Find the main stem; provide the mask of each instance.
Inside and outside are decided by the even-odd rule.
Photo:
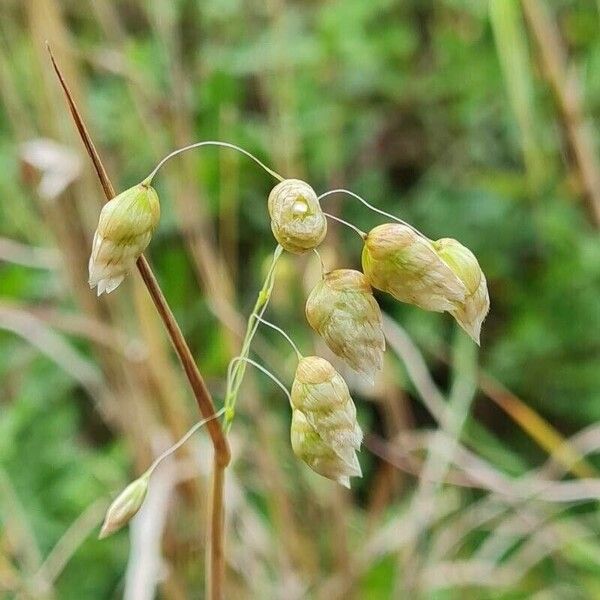
[[[212,484],[212,491],[209,506],[210,531],[211,535],[206,550],[206,577],[206,597],[212,599],[224,599],[224,577],[225,565],[224,542],[224,488],[226,464],[219,463],[219,454],[215,452],[213,459]]]
[[[223,506],[224,474],[231,457],[229,446],[225,435],[218,420],[214,418],[207,422],[207,426],[214,450],[211,503],[210,504],[210,540],[207,547],[208,557],[206,568],[206,583],[207,599],[220,600],[223,596],[224,570],[224,513]],[[188,345],[147,260],[142,254],[137,262],[137,267],[166,329],[192,389],[200,412],[203,418],[213,417],[216,411],[209,391],[198,369]],[[48,45],[52,63],[66,97],[69,108],[86,149],[92,161],[106,197],[107,201],[116,196],[115,191],[62,74]]]

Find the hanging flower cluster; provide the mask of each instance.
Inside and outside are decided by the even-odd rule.
[[[327,360],[316,356],[303,357],[284,331],[262,319],[274,286],[274,267],[283,249],[295,254],[304,254],[319,247],[327,232],[327,217],[342,220],[322,212],[319,199],[341,190],[357,198],[374,211],[386,215],[352,192],[338,189],[318,197],[310,185],[298,179],[284,179],[242,148],[223,142],[198,142],[175,151],[164,158],[144,181],[118,195],[104,206],[94,238],[89,264],[89,284],[99,295],[111,292],[119,286],[148,245],[160,218],[159,198],[150,183],[164,162],[182,152],[205,145],[228,147],[243,153],[280,181],[269,194],[267,204],[273,234],[278,243],[270,269],[249,319],[241,354],[230,363],[224,407],[226,428],[230,425],[246,364],[252,364],[273,378],[288,394],[292,410],[290,434],[293,453],[316,472],[349,488],[351,477],[362,476],[357,454],[362,442],[362,431],[357,421],[356,408],[344,379]],[[308,323],[332,351],[351,368],[371,382],[382,367],[385,347],[381,312],[372,289],[388,293],[396,299],[430,311],[449,312],[478,345],[481,327],[489,309],[489,298],[485,277],[473,253],[454,239],[430,240],[411,226],[388,214],[395,222],[382,224],[365,233],[346,222],[363,237],[362,270],[341,269],[325,272],[308,297],[305,310]],[[249,358],[250,347],[260,320],[278,330],[293,344],[299,359],[291,392],[263,367]],[[109,509],[101,536],[108,535],[122,526],[139,510],[146,493],[151,470],[126,488]],[[197,423],[165,456],[181,445],[202,423]]]
[[[323,339],[330,349],[353,369],[372,382],[377,371],[382,368],[385,345],[381,312],[372,292],[373,288],[389,293],[396,299],[430,311],[449,312],[466,332],[479,344],[481,325],[489,309],[489,299],[485,277],[474,255],[457,241],[449,238],[431,241],[407,224],[395,222],[377,226],[364,236],[362,259],[363,272],[350,269],[339,269],[325,273],[309,295],[305,310],[308,323]],[[356,409],[343,379],[326,360],[310,356],[300,360],[292,388],[291,400],[293,411],[291,429],[292,448],[295,454],[317,473],[349,487],[349,477],[362,475],[355,455],[363,438],[356,417]],[[278,242],[292,253],[303,253],[317,247],[325,236],[326,228],[317,196],[307,183],[296,180],[284,180],[275,187],[268,198],[272,230]]]

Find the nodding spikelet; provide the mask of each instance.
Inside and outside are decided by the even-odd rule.
[[[145,474],[128,485],[112,503],[107,511],[99,536],[100,539],[107,537],[120,529],[130,521],[140,509],[146,496],[149,482],[149,476]]]
[[[464,301],[467,294],[465,285],[446,263],[439,257],[432,243],[407,226],[399,223],[391,223],[378,226],[369,232],[365,241],[362,256],[363,271],[374,288],[387,292],[400,301],[416,305],[426,310],[442,312],[454,310],[459,303]]]
[[[467,293],[463,301],[458,303],[456,307],[450,312],[459,324],[478,345],[480,341],[481,326],[489,310],[490,304],[486,278],[476,258],[471,251],[454,239],[450,238],[443,238],[432,243],[438,255],[465,285]]]
[[[446,311],[452,314],[462,328],[479,344],[481,325],[489,309],[489,298],[486,280],[476,258],[471,251],[454,239],[446,238],[431,242],[406,225],[394,223],[378,226],[368,233],[362,253],[363,270],[372,286],[389,293],[400,301],[414,304],[424,309],[441,312]]]
[[[109,293],[118,287],[148,245],[159,220],[160,214],[160,207],[157,194],[151,186],[141,183],[123,192],[105,204],[101,212],[97,229],[95,233],[89,263],[89,284],[91,288],[97,287],[97,294]]]
[[[318,246],[323,240],[327,231],[327,223],[326,218],[322,211],[316,194],[310,185],[300,180],[294,179],[287,179],[276,185],[269,194],[268,201],[268,208],[271,219],[271,226],[274,237],[284,249],[296,254],[302,254]]]
[[[382,318],[380,309],[372,293],[372,289],[366,276],[361,272],[350,269],[339,269],[325,274],[322,279],[311,292],[306,303],[306,314],[309,324],[324,340],[330,349],[351,367],[372,382],[377,371],[382,368],[385,343],[382,327]]]
[[[291,401],[293,409],[291,429],[291,442],[294,453],[316,472],[345,486],[350,488],[350,477],[360,477],[362,474],[356,453],[362,443],[362,432],[356,418],[356,408],[345,382],[328,361],[319,357],[303,357],[299,362],[291,392]]]

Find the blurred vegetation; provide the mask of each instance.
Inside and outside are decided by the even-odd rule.
[[[447,315],[432,314],[380,297],[382,308],[402,328],[390,344],[385,372],[372,391],[349,378],[368,440],[360,458],[366,475],[348,495],[295,461],[288,444],[289,411],[280,391],[256,373],[248,373],[232,435],[235,459],[230,478],[228,525],[229,597],[294,598],[600,598],[600,554],[597,513],[600,400],[600,191],[596,140],[600,125],[600,6],[592,0],[388,0],[288,1],[2,0],[0,14],[0,596],[26,598],[116,598],[131,592],[132,563],[143,562],[144,544],[122,533],[100,543],[94,534],[111,497],[148,464],[167,439],[179,437],[196,419],[193,402],[137,274],[109,298],[98,302],[86,287],[87,256],[102,196],[50,67],[43,40],[51,42],[112,178],[121,190],[139,181],[169,150],[197,140],[220,139],[244,146],[286,176],[305,178],[319,191],[345,186],[417,226],[432,238],[454,236],[473,250],[487,276],[492,304],[477,358]],[[265,201],[273,181],[251,162],[225,149],[205,148],[172,161],[156,179],[164,217],[147,254],[219,404],[225,373],[273,248]],[[202,587],[208,446],[200,433],[179,460],[190,468],[164,508],[160,597],[195,598]],[[323,350],[305,323],[302,304],[318,273],[315,257],[287,257],[280,264],[269,318],[287,329],[301,348]],[[429,437],[438,419],[431,412],[431,383],[447,396],[460,449],[439,458]],[[352,232],[332,223],[322,254],[328,267],[359,266],[360,244]],[[295,367],[285,342],[267,330],[256,343],[261,360],[288,383]],[[382,220],[349,198],[330,198],[326,208],[366,229]],[[419,475],[429,464],[447,484],[430,486]],[[420,352],[426,361],[432,380],[419,376]],[[579,432],[568,451],[559,444]]]

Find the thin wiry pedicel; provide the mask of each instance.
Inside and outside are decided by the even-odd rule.
[[[372,289],[366,276],[361,272],[350,269],[339,269],[324,274],[322,279],[311,292],[306,303],[306,314],[309,324],[324,340],[330,349],[353,369],[362,375],[372,383],[375,375],[382,367],[385,340],[382,328],[382,318],[380,309],[372,293]]]
[[[346,487],[350,487],[350,477],[361,477],[362,473],[356,454],[362,442],[362,432],[356,418],[356,409],[345,382],[328,361],[317,356],[303,357],[299,362],[291,392],[291,400],[293,411],[291,429],[291,442],[294,453],[312,469],[324,477],[334,480]]]
[[[97,229],[95,233],[89,263],[89,284],[91,288],[96,287],[98,296],[104,293],[109,293],[118,287],[125,277],[134,267],[137,260],[149,244],[160,217],[160,206],[157,194],[151,186],[142,183],[126,190],[108,202],[102,209]]]

